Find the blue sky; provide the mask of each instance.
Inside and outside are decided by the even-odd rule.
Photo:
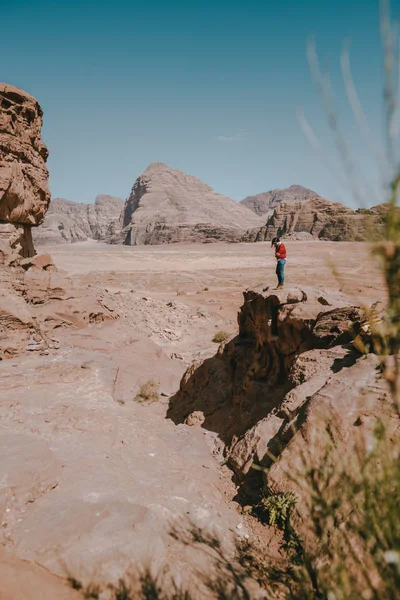
[[[374,171],[345,97],[340,71],[340,52],[343,41],[351,36],[352,72],[374,133],[379,140],[381,116],[381,62],[377,0],[217,0],[211,1],[103,0],[0,0],[1,43],[0,80],[19,86],[35,96],[45,111],[43,137],[50,151],[51,194],[78,201],[91,202],[99,192],[127,197],[134,180],[151,162],[159,161],[199,177],[219,192],[238,200],[248,195],[296,183],[310,187],[326,197],[352,204],[350,190],[339,185],[306,139],[295,112],[300,105],[324,146],[325,160],[335,163],[335,149],[322,106],[312,81],[306,55],[307,36],[314,34],[321,62],[331,73],[339,117],[353,150],[369,174]],[[392,9],[398,9],[400,0],[392,0]]]

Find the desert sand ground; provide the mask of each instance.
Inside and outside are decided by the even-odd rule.
[[[14,473],[13,496],[3,498],[7,516],[2,525],[2,544],[20,560],[28,560],[61,577],[68,571],[88,582],[94,578],[113,579],[122,575],[133,562],[150,558],[155,569],[168,560],[176,570],[177,580],[191,576],[186,564],[194,562],[183,550],[170,545],[164,526],[184,516],[200,526],[224,533],[232,531],[249,537],[252,525],[239,512],[230,472],[219,460],[217,435],[203,429],[174,424],[165,418],[169,398],[177,389],[186,367],[195,359],[213,355],[218,347],[211,341],[215,331],[224,330],[232,337],[237,331],[236,318],[245,288],[276,286],[274,255],[269,244],[214,244],[141,247],[110,246],[92,241],[78,244],[38,248],[39,253],[50,252],[58,269],[66,274],[81,290],[93,289],[114,320],[80,329],[57,329],[59,347],[46,356],[31,353],[0,362],[2,419],[0,429],[4,444],[2,462],[5,473]],[[291,285],[312,285],[325,291],[340,290],[351,298],[368,303],[385,298],[383,281],[367,245],[354,243],[288,242],[287,282]],[[151,379],[159,382],[160,401],[147,407],[133,401],[139,385]],[[196,568],[203,566],[196,556]]]
[[[274,255],[269,243],[243,244],[179,244],[156,246],[112,246],[91,241],[69,245],[39,248],[39,251],[50,252],[59,268],[76,278],[82,278],[93,285],[118,286],[133,286],[136,290],[164,300],[180,296],[180,302],[193,306],[221,306],[224,314],[234,317],[241,303],[243,289],[264,286],[273,288],[276,283]],[[313,285],[326,291],[337,290],[367,302],[371,299],[384,297],[384,283],[376,260],[372,258],[369,244],[357,243],[308,241],[308,242],[287,242],[288,258],[286,269],[286,283],[292,285]]]

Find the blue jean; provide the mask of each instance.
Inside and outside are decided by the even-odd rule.
[[[280,259],[277,261],[276,272],[277,276],[279,285],[284,285],[284,278],[285,280],[284,272],[286,261],[285,259]]]

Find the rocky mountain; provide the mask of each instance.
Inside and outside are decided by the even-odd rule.
[[[310,199],[282,201],[275,205],[271,213],[266,215],[267,221],[261,228],[249,230],[244,237],[243,241],[253,242],[271,240],[274,236],[287,237],[294,239],[302,239],[311,238],[335,241],[361,241],[381,238],[384,230],[385,206],[381,205],[367,209],[360,209],[355,211],[338,202],[332,202],[318,196]]]
[[[312,190],[303,187],[299,185],[293,185],[284,189],[275,189],[252,196],[248,196],[239,203],[245,206],[260,216],[271,214],[274,208],[281,203],[302,202],[315,199],[320,197],[317,193]]]
[[[265,220],[233,200],[218,193],[197,178],[172,169],[161,163],[152,163],[136,181],[125,204],[120,230],[109,236],[110,243],[123,243],[130,245],[182,242],[240,241],[248,228],[261,227]]]
[[[356,211],[340,203],[324,199],[312,190],[296,185],[281,190],[277,189],[254,196],[250,196],[238,203],[217,193],[197,178],[169,168],[161,163],[153,163],[136,181],[126,202],[119,221],[115,219],[110,222],[106,236],[107,242],[131,245],[183,242],[241,241],[250,242],[271,240],[276,235],[300,239],[323,239],[337,241],[360,241],[382,236],[384,224],[384,209],[380,207]]]
[[[94,204],[87,204],[69,201],[61,198],[56,198],[51,201],[49,209],[43,224],[33,233],[35,243],[42,244],[52,244],[70,242],[84,241],[90,238],[97,240],[104,240],[109,227],[114,221],[118,221],[123,205],[123,199],[107,195],[98,195],[95,200]]]
[[[32,256],[34,252],[30,228],[42,222],[50,201],[50,193],[48,187],[48,171],[46,165],[48,151],[41,138],[42,118],[43,112],[37,101],[28,93],[8,84],[0,83],[0,264],[14,264],[22,257]]]

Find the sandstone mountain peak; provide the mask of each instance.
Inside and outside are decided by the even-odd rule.
[[[262,226],[264,221],[237,202],[216,192],[209,186],[197,178],[166,166],[162,163],[152,163],[135,181],[130,195],[125,204],[120,233],[111,237],[111,243],[123,242],[128,245],[151,244],[193,241],[240,241],[247,229]]]
[[[169,167],[164,163],[160,162],[153,162],[148,165],[148,166],[144,172],[146,173],[150,173],[160,171],[172,171],[173,169]]]
[[[318,194],[312,190],[301,185],[297,184],[292,184],[288,189],[299,192],[301,192],[303,191],[307,193],[311,193],[317,196]]]
[[[184,186],[188,186],[193,185],[199,188],[217,193],[212,188],[202,181],[194,176],[187,174],[182,171],[170,167],[160,162],[155,162],[150,164],[144,172],[138,179],[142,178],[145,179],[149,178],[154,182],[161,179],[160,183],[167,185],[174,182]]]

